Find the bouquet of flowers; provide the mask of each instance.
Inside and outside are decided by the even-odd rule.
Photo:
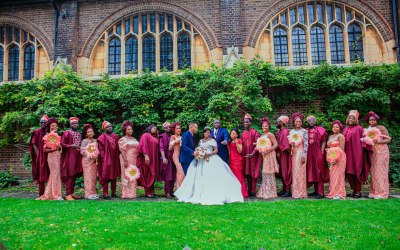
[[[370,127],[366,129],[365,128],[363,132],[364,138],[364,142],[369,145],[375,145],[374,140],[374,139],[381,140],[382,136],[382,135],[379,129],[375,127]]]
[[[47,133],[43,138],[44,143],[44,147],[51,148],[49,149],[53,150],[57,149],[60,145],[61,138],[57,133],[53,131],[54,132]]]
[[[256,146],[256,150],[260,152],[261,153],[266,152],[270,147],[271,146],[267,138],[263,137],[261,137],[257,139]]]
[[[340,160],[341,156],[342,158],[343,150],[341,148],[337,147],[334,147],[326,149],[327,152],[326,159],[328,163],[333,164]]]
[[[173,145],[177,142],[179,142],[179,145],[182,146],[182,142],[181,138],[176,138],[175,140],[171,140],[170,143],[170,145]]]
[[[204,159],[207,153],[207,149],[203,147],[198,147],[195,149],[198,154],[196,157],[198,159]]]
[[[291,130],[289,134],[288,139],[290,143],[294,143],[296,146],[300,144],[303,140],[303,132],[299,130],[300,131],[292,130]]]
[[[140,173],[139,169],[135,166],[131,164],[131,165],[127,166],[129,167],[125,169],[125,174],[126,178],[130,181],[133,181],[139,179],[140,175]]]
[[[99,153],[98,149],[93,143],[89,143],[85,148],[84,146],[84,154],[87,158],[92,159],[96,159],[98,157]]]

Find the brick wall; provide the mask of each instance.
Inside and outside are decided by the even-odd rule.
[[[7,170],[11,168],[12,168],[12,171],[13,175],[18,176],[23,179],[26,179],[31,178],[31,171],[26,169],[25,168],[22,163],[23,158],[25,154],[25,153],[29,151],[28,146],[29,145],[23,144],[15,144],[17,145],[12,145],[5,148],[0,149],[0,170]]]

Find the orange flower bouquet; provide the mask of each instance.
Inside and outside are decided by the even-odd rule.
[[[271,146],[269,141],[268,139],[264,137],[261,137],[257,139],[256,146],[256,150],[261,153],[265,153],[266,151],[270,149]]]
[[[99,153],[98,148],[93,144],[91,143],[87,145],[84,149],[84,154],[87,158],[92,159],[96,159],[98,157]]]
[[[140,175],[140,173],[139,169],[135,166],[131,164],[131,165],[127,166],[129,167],[125,169],[125,173],[126,177],[129,181],[133,181],[139,179]]]
[[[377,139],[378,141],[381,140],[382,136],[381,132],[378,128],[374,127],[370,127],[366,129],[365,128],[363,132],[364,138],[364,142],[369,145],[375,145],[375,144],[374,140]]]
[[[288,137],[290,143],[294,143],[296,146],[300,144],[303,140],[303,132],[301,131],[291,130]]]
[[[326,149],[327,152],[326,159],[328,163],[333,164],[340,160],[343,154],[343,150],[341,148],[337,147],[334,147]]]
[[[48,148],[52,150],[56,150],[60,145],[61,138],[57,133],[53,131],[53,132],[48,133],[43,137],[44,145],[45,148]]]

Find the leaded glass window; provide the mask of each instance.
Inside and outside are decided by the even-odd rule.
[[[349,46],[350,58],[351,62],[356,61],[362,61],[364,60],[363,53],[363,46],[362,31],[359,25],[355,24],[351,24],[348,29],[348,40]]]
[[[155,51],[155,40],[154,36],[148,35],[143,38],[142,61],[143,69],[145,72],[146,70],[155,71],[156,64]]]
[[[125,73],[127,74],[133,71],[137,71],[138,69],[138,42],[136,38],[135,37],[131,37],[127,39],[125,47]]]
[[[4,51],[3,47],[0,46],[0,82],[4,81],[3,80],[3,72],[4,56]]]
[[[298,66],[299,65],[305,65],[308,63],[307,54],[306,35],[304,29],[297,27],[293,29],[292,36],[293,57],[294,61],[294,65]]]
[[[34,71],[35,53],[35,49],[33,45],[31,44],[26,47],[25,46],[24,55],[24,80],[29,80],[33,78],[34,76]]]
[[[109,42],[108,65],[108,71],[110,75],[116,75],[121,74],[121,43],[119,39],[118,38],[114,38]]]
[[[288,49],[288,45],[287,34],[285,30],[281,28],[277,28],[274,32],[273,38],[274,40],[274,55],[275,65],[280,66],[285,66],[289,65]]]
[[[166,33],[161,36],[160,43],[160,68],[163,69],[167,69],[168,71],[172,71],[173,69],[173,42],[172,37],[170,34]]]
[[[177,42],[178,42],[178,69],[186,68],[190,68],[191,66],[191,45],[190,36],[188,33],[184,32],[180,34],[179,34]]]
[[[331,62],[332,64],[336,64],[345,63],[344,43],[343,36],[343,32],[342,28],[337,25],[333,25],[330,29],[329,34],[330,43],[331,57]]]
[[[310,36],[311,40],[311,44],[312,62],[313,65],[317,65],[325,61],[326,61],[326,55],[325,38],[324,31],[321,27],[317,26],[314,26],[311,30]]]
[[[9,49],[8,68],[8,80],[12,81],[16,81],[19,80],[19,49],[18,47],[14,45]]]

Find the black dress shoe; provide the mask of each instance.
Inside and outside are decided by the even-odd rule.
[[[112,194],[111,197],[113,198],[117,198],[117,195],[116,194]]]
[[[110,200],[112,198],[108,195],[103,195],[103,199]]]
[[[316,194],[318,195],[315,195],[315,199],[319,199],[324,198],[324,195],[320,194]]]
[[[256,193],[254,193],[250,192],[249,194],[249,198],[254,199],[256,197]]]
[[[350,197],[354,197],[355,195],[354,191],[353,193],[349,193],[345,196]]]
[[[362,197],[361,193],[356,193],[358,194],[354,194],[353,198],[358,199]]]
[[[282,190],[276,195],[281,196],[287,191],[283,190]]]
[[[286,192],[282,194],[281,197],[290,197],[291,196],[289,192]]]
[[[318,192],[314,191],[313,193],[308,193],[308,196],[315,196],[319,195]]]

